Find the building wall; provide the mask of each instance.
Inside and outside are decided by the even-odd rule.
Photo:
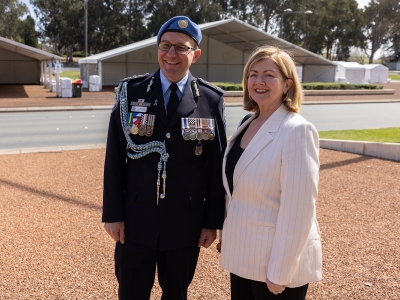
[[[243,70],[250,54],[241,51],[231,47],[214,39],[204,36],[200,46],[202,53],[198,61],[191,66],[190,71],[195,77],[202,78],[211,82],[228,82],[241,83]],[[156,45],[152,45],[113,57],[102,61],[102,81],[103,85],[117,85],[121,79],[135,75],[155,72],[158,68],[158,63],[157,56],[158,50]],[[312,81],[333,82],[335,79],[335,66],[327,65],[303,65],[302,82],[308,82]],[[90,70],[95,70],[95,67],[89,67]]]
[[[0,84],[40,84],[40,61],[26,56],[3,49],[0,49]]]
[[[360,70],[358,69],[347,69],[346,72],[346,82],[353,84],[363,84],[365,80],[365,69]]]
[[[198,61],[192,66],[193,74],[198,77],[201,77],[211,82],[229,82],[240,83],[242,79],[242,74],[244,66],[248,58],[248,54],[244,54],[243,52],[229,46],[214,39],[205,36],[201,44],[202,55]],[[199,73],[195,72],[196,69],[200,71]]]
[[[335,66],[331,65],[303,65],[303,78],[302,82],[334,82],[335,80]]]

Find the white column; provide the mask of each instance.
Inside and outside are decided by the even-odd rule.
[[[53,72],[52,61],[49,61],[50,66],[49,69],[49,89],[51,84],[52,86],[52,78],[53,74],[52,76]]]
[[[90,85],[89,80],[89,65],[86,61],[85,65],[86,67],[86,79],[88,83],[88,89]]]
[[[59,74],[57,71],[56,76],[56,97],[61,97],[61,92],[59,84],[60,82],[59,78]],[[61,62],[58,60],[56,60],[56,64],[59,63]]]
[[[44,84],[45,79],[44,68],[44,61],[41,61],[40,64],[41,68],[40,73],[40,81],[43,86]]]
[[[46,65],[49,64],[49,66],[47,70],[47,72],[46,75],[47,73],[46,79],[48,79],[48,87],[50,90],[51,74],[51,61],[47,60],[46,63]]]
[[[100,92],[102,89],[103,82],[102,69],[102,62],[100,61],[98,61],[98,74],[100,78]]]

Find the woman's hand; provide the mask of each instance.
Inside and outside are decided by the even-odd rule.
[[[278,285],[274,283],[272,283],[267,277],[266,282],[266,283],[270,292],[276,295],[281,293],[285,290],[285,286],[283,285]]]

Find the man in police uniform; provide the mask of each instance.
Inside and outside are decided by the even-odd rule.
[[[116,241],[115,256],[115,271],[119,286],[119,299],[149,299],[155,276],[155,270],[157,265],[158,278],[163,294],[161,300],[187,299],[187,289],[194,275],[200,247],[209,247],[216,237],[216,229],[222,228],[224,216],[224,191],[222,183],[222,160],[226,145],[223,91],[207,82],[192,76],[188,68],[200,58],[201,51],[198,47],[202,37],[200,28],[187,17],[179,16],[171,19],[162,26],[157,37],[159,70],[150,75],[135,76],[121,81],[116,96],[116,102],[110,117],[104,173],[103,220],[106,231]]]

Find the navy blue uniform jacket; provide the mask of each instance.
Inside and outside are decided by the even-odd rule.
[[[224,192],[222,181],[222,161],[227,142],[225,128],[223,91],[193,77],[190,73],[182,98],[170,124],[165,109],[160,78],[160,70],[151,75],[127,80],[128,104],[139,99],[144,99],[151,104],[146,113],[156,115],[154,131],[152,136],[128,135],[136,145],[145,144],[151,141],[165,141],[169,156],[166,166],[167,177],[166,182],[166,196],[157,203],[156,199],[158,174],[157,165],[160,160],[160,154],[152,153],[142,158],[132,159],[127,157],[126,142],[120,116],[120,104],[117,100],[111,115],[108,132],[104,174],[103,213],[102,222],[125,222],[125,232],[126,238],[155,249],[159,238],[161,251],[197,245],[202,228],[221,229],[223,224],[225,207]],[[181,118],[207,118],[215,120],[215,140],[202,141],[203,153],[199,156],[194,155],[195,146],[198,140],[183,140],[181,128]],[[194,79],[198,82],[200,97],[195,97],[190,85]],[[149,91],[147,91],[152,78],[154,79]]]

